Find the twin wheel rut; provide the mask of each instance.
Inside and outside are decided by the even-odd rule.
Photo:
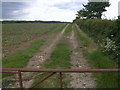
[[[71,46],[72,49],[73,47],[73,51],[71,57],[71,61],[72,67],[70,68],[75,69],[89,69],[90,68],[89,65],[85,59],[83,55],[83,51],[81,47],[83,46],[79,43],[78,45],[78,42],[75,36],[75,32],[74,31],[76,30],[72,30],[72,31],[69,37],[69,42]],[[93,80],[95,80],[90,73],[73,73],[69,74],[71,75],[71,80],[70,84],[71,88],[95,88],[95,81]]]
[[[39,65],[41,64],[47,59],[48,59],[51,54],[51,53],[53,50],[53,49],[58,42],[62,37],[64,32],[68,26],[70,24],[66,25],[64,29],[57,35],[55,36],[57,37],[49,38],[48,38],[46,42],[40,50],[41,52],[36,53],[30,60],[26,68],[36,68],[38,69],[43,68]],[[24,77],[22,77],[24,81],[23,82],[23,87],[26,88],[30,88],[33,82],[34,82],[34,78],[39,75],[39,74],[40,73],[36,74],[29,72],[24,73],[21,75]],[[15,84],[18,85],[18,82]],[[26,79],[27,77],[27,81]]]
[[[57,35],[55,36],[57,37],[52,38],[48,38],[48,39],[45,44],[41,47],[40,52],[36,53],[30,60],[27,66],[25,67],[28,68],[39,68],[37,69],[43,68],[39,65],[41,64],[47,59],[48,59],[55,46],[59,41],[62,37],[64,33],[64,32],[68,26],[70,24],[66,25],[64,29]],[[80,45],[78,45],[77,39],[76,39],[74,30],[72,30],[71,34],[68,35],[67,38],[71,47],[73,50],[71,57],[71,64],[72,64],[71,68],[74,69],[86,69],[90,68],[88,64],[83,56],[82,50]],[[95,83],[94,79],[90,73],[72,73],[68,75],[72,78],[68,78],[70,79],[70,86],[69,84],[68,88],[93,88],[95,87]],[[23,83],[23,87],[26,88],[30,88],[33,82],[34,82],[34,78],[40,74],[38,72],[38,74],[26,72],[27,73],[22,73]],[[16,82],[14,86],[11,88],[18,88],[19,86],[19,82]],[[15,79],[19,78],[17,76],[13,76],[13,77],[10,77],[13,78],[14,77]]]

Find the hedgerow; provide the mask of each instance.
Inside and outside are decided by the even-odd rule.
[[[98,43],[98,45],[102,47],[103,52],[104,52],[109,55],[113,57],[116,61],[120,60],[120,25],[119,27],[120,23],[120,20],[109,20],[93,19],[79,19],[74,22],[85,32],[91,37],[93,38],[96,43]]]

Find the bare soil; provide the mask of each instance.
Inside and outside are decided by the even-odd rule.
[[[67,37],[69,37],[69,42],[71,46],[72,49],[73,47],[73,51],[71,57],[71,61],[72,67],[70,68],[75,69],[90,69],[90,67],[88,63],[84,57],[83,55],[83,51],[82,47],[84,47],[79,43],[78,45],[78,42],[75,36],[75,32],[74,31],[76,30],[72,30],[71,34]],[[93,78],[91,73],[71,73],[70,76],[71,79],[69,80],[71,81],[70,84],[70,88],[95,88],[95,79]]]
[[[30,36],[32,37],[32,39],[25,42],[20,43],[22,44],[8,46],[2,46],[2,47],[4,51],[4,53],[2,53],[2,57],[5,57],[11,54],[12,54],[18,50],[23,50],[29,46],[31,42],[35,41],[33,40],[42,39],[47,39],[45,38],[49,37],[49,35],[45,35],[45,34],[40,36],[38,35],[35,36],[35,35]]]

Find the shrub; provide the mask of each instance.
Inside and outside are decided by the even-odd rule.
[[[79,19],[74,22],[85,32],[91,37],[93,38],[95,42],[99,44],[101,46],[102,46],[104,53],[105,51],[107,55],[108,54],[112,56],[116,61],[119,60],[120,60],[120,56],[119,58],[120,52],[120,25],[119,27],[120,23],[120,20],[113,20],[115,21],[109,20],[93,19]]]

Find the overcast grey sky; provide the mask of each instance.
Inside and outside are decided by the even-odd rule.
[[[83,8],[82,4],[85,4],[89,1],[87,0],[18,0],[20,1],[16,0],[2,0],[2,6],[1,5],[0,7],[2,7],[2,15],[2,19],[15,20],[47,20],[64,21],[73,21],[71,20],[75,19],[76,15],[75,15],[77,11],[81,9],[82,8]],[[107,7],[107,12],[103,13],[103,18],[113,19],[113,18],[118,16],[118,1],[120,0],[110,0],[111,5],[108,9]]]

